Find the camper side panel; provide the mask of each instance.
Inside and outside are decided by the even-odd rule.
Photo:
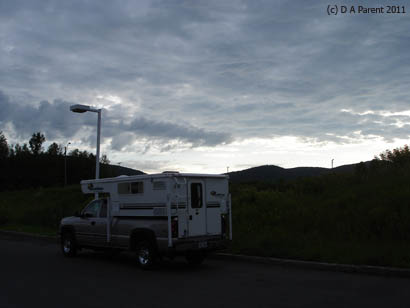
[[[141,179],[129,181],[123,181],[115,184],[116,186],[112,195],[113,207],[113,215],[118,216],[166,216],[167,189],[171,182],[168,178],[163,178],[158,179],[153,178],[149,178],[147,179]]]

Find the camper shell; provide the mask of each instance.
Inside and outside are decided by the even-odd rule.
[[[80,181],[83,193],[98,194],[98,198],[92,202],[104,201],[105,206],[100,215],[100,220],[105,221],[105,242],[98,236],[100,244],[107,247],[135,249],[139,245],[135,241],[145,240],[141,234],[147,235],[159,255],[172,255],[197,251],[210,251],[225,247],[228,240],[232,240],[232,227],[231,200],[229,192],[228,175],[203,174],[168,172],[157,174],[128,176]],[[77,219],[88,219],[86,212],[87,206]],[[70,223],[70,218],[61,224],[61,230]],[[94,244],[89,238],[86,246]],[[76,234],[77,238],[81,236],[77,229]],[[135,235],[136,231],[140,235]]]

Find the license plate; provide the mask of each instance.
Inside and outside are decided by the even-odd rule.
[[[198,248],[207,248],[208,246],[208,245],[207,241],[202,241],[204,242],[199,242],[198,244]]]

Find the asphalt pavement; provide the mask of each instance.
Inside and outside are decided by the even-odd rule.
[[[114,256],[85,250],[77,258],[67,258],[62,255],[58,245],[49,241],[33,239],[19,239],[0,236],[0,307],[113,307],[286,307],[410,307],[410,279],[406,278],[376,276],[311,270],[307,269],[284,267],[276,265],[223,260],[207,260],[200,268],[191,268],[182,258],[164,262],[153,271],[142,271],[137,267],[133,253],[125,253]]]

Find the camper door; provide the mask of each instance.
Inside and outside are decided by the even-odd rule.
[[[204,182],[198,180],[188,181],[188,224],[189,236],[199,236],[206,235],[206,212],[205,191]]]

